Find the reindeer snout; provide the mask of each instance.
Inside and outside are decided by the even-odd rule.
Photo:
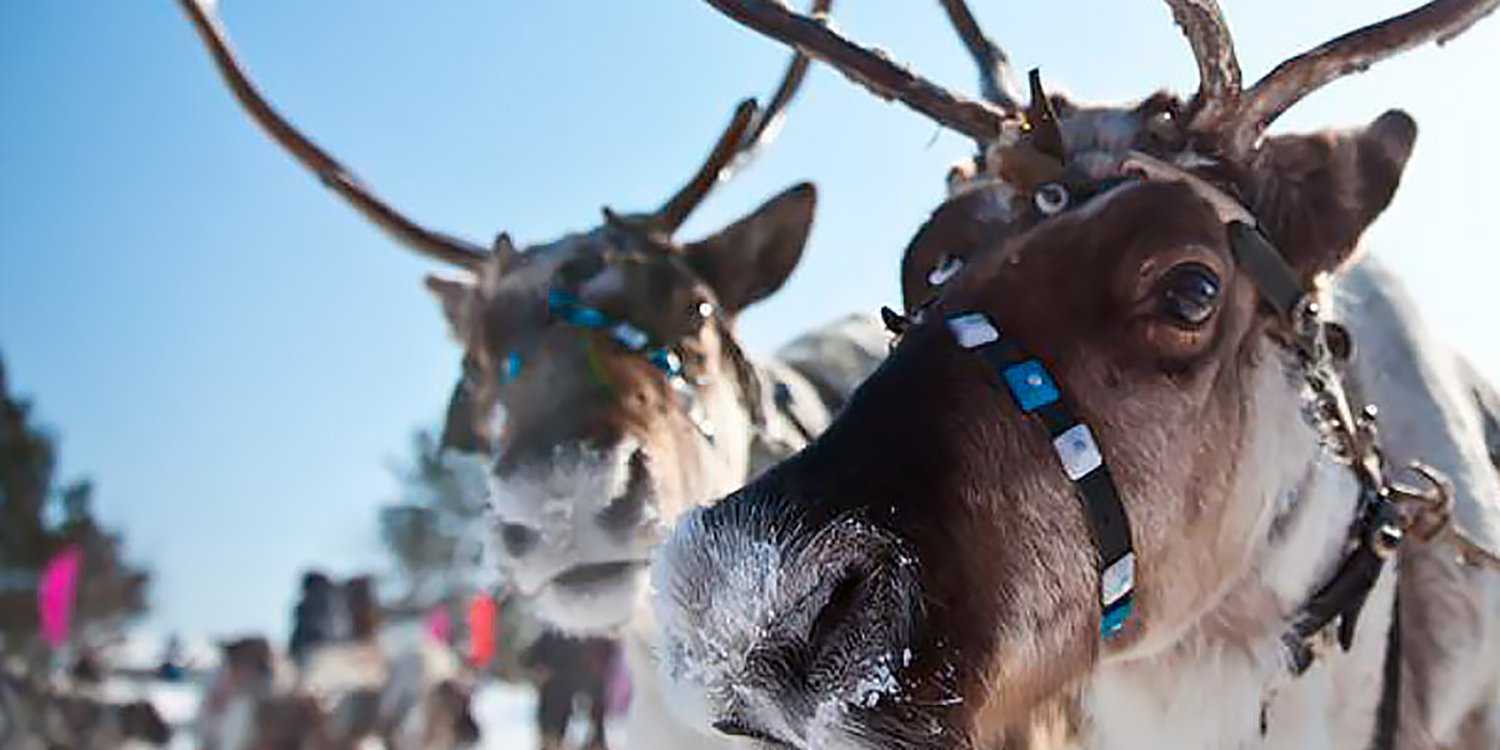
[[[623,460],[610,457],[626,451],[586,451],[581,459],[549,462],[547,466],[512,468],[497,478],[496,532],[506,557],[516,563],[555,552],[554,547],[582,547],[602,550],[615,545],[629,545],[655,526],[657,499],[646,453],[634,446]]]

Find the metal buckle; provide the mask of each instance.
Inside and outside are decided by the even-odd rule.
[[[1402,512],[1402,522],[1406,530],[1424,542],[1431,542],[1451,524],[1454,499],[1454,486],[1446,475],[1426,463],[1415,461],[1405,467],[1404,478],[1414,478],[1421,483],[1416,485],[1399,481],[1389,481],[1386,487],[1389,497]]]

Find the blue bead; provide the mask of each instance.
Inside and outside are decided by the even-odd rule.
[[[1128,620],[1133,610],[1133,598],[1128,597],[1105,610],[1102,619],[1101,630],[1103,638],[1108,639],[1118,634]]]
[[[659,369],[671,376],[679,376],[681,371],[681,363],[676,354],[665,348],[658,348],[648,353],[648,360]]]
[[[501,379],[503,383],[509,383],[518,378],[521,372],[523,364],[523,360],[521,355],[518,351],[513,351],[508,354],[503,363]]]
[[[1055,402],[1059,399],[1060,393],[1051,376],[1039,361],[1032,359],[1008,367],[1003,370],[1003,376],[1009,389],[1022,410],[1029,413]]]
[[[610,323],[608,316],[596,309],[581,304],[573,294],[560,289],[553,289],[548,292],[548,306],[550,311],[568,323],[580,327],[592,329],[602,328]]]
[[[601,312],[593,308],[579,306],[574,309],[569,317],[569,322],[578,326],[592,329],[605,327],[609,319]]]
[[[559,289],[549,289],[547,301],[549,309],[555,312],[560,312],[577,304],[577,299],[569,292]]]

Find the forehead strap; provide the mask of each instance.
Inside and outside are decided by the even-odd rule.
[[[1129,151],[1121,166],[1122,172],[1149,181],[1170,181],[1179,182],[1189,187],[1213,208],[1227,228],[1230,246],[1237,266],[1250,276],[1264,300],[1284,319],[1293,320],[1310,297],[1296,273],[1262,231],[1254,215],[1237,200],[1213,184],[1177,166],[1139,151]]]
[[[1345,651],[1351,649],[1358,618],[1388,559],[1396,553],[1410,521],[1397,506],[1397,498],[1444,502],[1446,481],[1424,467],[1418,471],[1429,477],[1434,488],[1427,494],[1408,491],[1387,479],[1375,426],[1375,412],[1370,405],[1356,413],[1328,344],[1328,327],[1314,296],[1263,232],[1248,210],[1218,188],[1188,172],[1144,154],[1132,151],[1121,165],[1125,171],[1149,179],[1168,179],[1184,182],[1213,206],[1226,226],[1236,265],[1251,277],[1264,301],[1290,326],[1303,375],[1315,399],[1315,425],[1337,461],[1348,466],[1359,482],[1358,512],[1350,530],[1351,546],[1335,573],[1294,615],[1291,628],[1282,636],[1294,675],[1307,671],[1318,653],[1314,644],[1319,635],[1337,621],[1337,640]]]
[[[628,321],[613,318],[601,310],[584,304],[574,293],[561,288],[552,288],[547,294],[547,308],[550,315],[568,325],[586,330],[602,332],[627,351],[641,357],[664,374],[671,389],[676,394],[685,415],[703,437],[712,444],[715,439],[715,431],[703,408],[694,385],[687,379],[681,358],[671,345],[654,344],[648,332]]]

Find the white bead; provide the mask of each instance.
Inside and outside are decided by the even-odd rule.
[[[1103,459],[1093,435],[1087,425],[1080,423],[1055,438],[1053,442],[1055,450],[1069,478],[1076,481],[1102,465]]]
[[[960,346],[966,349],[973,349],[999,340],[999,332],[990,322],[987,317],[980,313],[969,313],[947,319],[947,325]]]
[[[1101,600],[1103,605],[1107,607],[1132,591],[1134,586],[1135,564],[1135,557],[1132,551],[1112,564],[1102,573],[1101,584]]]

